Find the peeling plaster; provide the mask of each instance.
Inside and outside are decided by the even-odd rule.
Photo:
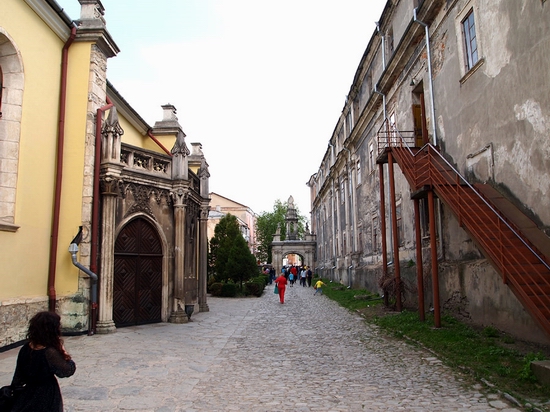
[[[549,132],[546,119],[543,114],[539,103],[530,99],[519,105],[515,105],[514,110],[517,121],[525,120],[531,124],[535,132],[540,135],[545,134]]]
[[[532,100],[526,100],[523,104],[514,106],[514,112],[517,121],[524,121],[532,126],[533,132],[530,139],[515,140],[512,150],[508,150],[503,145],[497,150],[496,154],[502,160],[501,164],[508,162],[519,177],[531,190],[540,191],[543,197],[550,193],[550,179],[547,178],[547,174],[540,171],[546,171],[545,159],[550,158],[550,144],[546,136],[550,133],[550,120],[544,115],[539,103]]]
[[[442,139],[445,140],[445,135],[444,120],[443,116],[439,115],[438,118],[437,126],[439,130],[439,134],[438,139]]]
[[[499,3],[492,0],[485,0],[484,5],[479,8],[485,11],[481,16],[483,20],[482,27],[491,28],[499,28],[494,30],[490,29],[483,32],[482,41],[483,50],[488,52],[493,51],[494,53],[487,56],[485,72],[488,77],[495,78],[505,66],[509,64],[511,57],[511,52],[506,47],[507,40],[511,25],[509,15],[499,10]]]

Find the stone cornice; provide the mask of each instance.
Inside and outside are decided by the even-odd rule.
[[[92,27],[84,26],[79,26],[77,32],[77,36],[75,41],[79,42],[83,42],[87,41],[90,42],[95,43],[98,47],[106,56],[108,58],[116,56],[120,51],[120,50],[109,33],[105,28]]]

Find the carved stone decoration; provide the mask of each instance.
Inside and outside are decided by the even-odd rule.
[[[114,105],[110,110],[110,111],[108,116],[104,123],[102,130],[101,159],[101,163],[120,163],[121,151],[121,137],[124,133],[124,130],[120,127],[117,111]]]
[[[178,133],[175,144],[171,150],[172,158],[172,179],[177,180],[188,180],[188,157],[190,152],[185,142],[185,134],[180,130]]]
[[[201,160],[201,165],[198,171],[198,176],[200,180],[200,192],[201,196],[206,197],[208,197],[209,193],[209,180],[210,174],[208,169],[208,165],[205,160],[204,156]]]
[[[170,191],[170,196],[173,202],[174,207],[180,206],[184,206],[187,202],[188,192],[182,187],[180,187],[175,190],[171,192]]]
[[[128,184],[123,191],[125,197],[127,191],[130,191],[135,200],[134,204],[130,207],[126,213],[126,216],[138,212],[143,212],[147,214],[156,221],[157,220],[153,211],[150,205],[151,200],[153,200],[160,204],[161,200],[165,198],[168,204],[170,198],[168,191],[164,191],[153,187],[132,184]]]
[[[120,179],[117,178],[109,175],[102,177],[100,181],[100,186],[102,195],[114,196],[118,196],[119,192],[118,190],[119,184],[120,183],[121,183]]]

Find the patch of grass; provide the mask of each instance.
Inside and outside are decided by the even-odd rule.
[[[337,283],[331,283],[328,281],[324,281],[327,286],[323,288],[323,293],[332,299],[336,301],[342,306],[352,310],[358,310],[367,307],[379,305],[381,303],[381,299],[378,294],[373,294],[365,289],[348,289],[347,287]]]
[[[435,328],[433,315],[428,314],[424,322],[420,321],[418,313],[405,310],[400,313],[384,310],[382,300],[358,300],[353,296],[370,294],[367,290],[348,289],[338,284],[325,282],[328,286],[323,290],[328,297],[336,301],[342,306],[354,311],[371,313],[366,320],[377,325],[388,334],[421,346],[436,354],[448,366],[467,373],[478,381],[484,379],[494,385],[498,390],[508,393],[521,401],[536,399],[538,404],[548,404],[550,400],[550,387],[538,384],[530,368],[530,362],[534,360],[544,360],[545,356],[541,353],[526,352],[511,338],[503,335],[494,327],[487,327],[480,331],[448,315],[441,315],[441,328]]]

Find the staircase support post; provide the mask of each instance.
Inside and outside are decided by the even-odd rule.
[[[379,173],[380,195],[380,217],[381,239],[382,257],[383,273],[384,279],[387,275],[387,268],[388,262],[387,255],[386,232],[386,223],[385,200],[384,177],[383,163],[379,163]],[[387,291],[384,289],[384,303],[387,307],[389,303]]]
[[[430,234],[432,281],[433,296],[434,318],[434,323],[436,328],[441,328],[440,311],[439,281],[438,272],[437,247],[436,235],[434,199],[434,195],[433,190],[428,190],[429,218]]]
[[[400,313],[402,309],[401,290],[400,268],[399,255],[399,242],[396,211],[396,202],[395,185],[393,161],[393,157],[391,151],[388,154],[388,167],[389,173],[391,218],[392,229],[394,261],[394,268],[396,296],[396,308]]]
[[[413,199],[414,205],[415,221],[416,243],[416,261],[417,277],[418,299],[418,303],[419,317],[421,321],[425,321],[424,293],[423,271],[421,226],[420,223],[419,199]]]

